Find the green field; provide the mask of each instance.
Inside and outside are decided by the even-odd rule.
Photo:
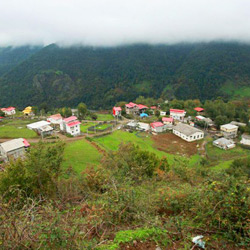
[[[80,126],[81,132],[86,133],[87,133],[88,128],[96,125],[98,123],[92,122],[85,122],[87,123],[82,123]],[[88,131],[88,133],[95,133],[92,131]]]
[[[158,157],[167,157],[168,160],[170,164],[173,163],[174,159],[187,159],[187,158],[170,154],[167,153],[162,151],[157,150],[154,146],[154,142],[152,140],[150,135],[146,133],[141,133],[137,136],[135,132],[131,133],[119,130],[109,135],[93,139],[96,142],[103,148],[107,151],[112,150],[116,150],[118,149],[120,144],[122,143],[126,143],[131,142],[138,146],[144,150],[155,153]],[[200,161],[200,156],[198,155],[193,155],[192,157],[187,160],[189,160],[191,165],[198,164],[196,163]]]
[[[36,121],[32,120],[16,120],[18,119],[12,120],[12,119],[10,120],[5,120],[5,121],[0,123],[0,138],[20,138],[18,137],[27,138],[33,138],[38,137],[36,133],[33,131],[26,128],[26,125]]]
[[[236,146],[235,148],[228,150],[224,150],[219,148],[212,145],[212,142],[209,142],[206,146],[207,156],[208,154],[208,159],[211,163],[210,165],[214,166],[212,168],[212,169],[217,170],[222,170],[228,168],[233,161],[234,160],[239,158],[243,158],[249,155],[250,154],[250,150],[244,149],[239,146]]]
[[[95,147],[92,146],[87,140],[83,139],[72,143],[67,144],[65,150],[65,158],[63,162],[63,167],[65,168],[72,167],[77,173],[81,173],[85,168],[87,165],[91,165],[95,166],[99,164],[102,156]]]
[[[105,121],[114,120],[114,119],[113,115],[109,114],[101,114],[97,113],[97,118],[98,116],[97,120],[100,121]]]

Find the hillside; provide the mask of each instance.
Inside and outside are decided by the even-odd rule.
[[[163,45],[159,46],[141,45],[125,46],[110,48],[103,48],[81,47],[61,48],[55,45],[50,45],[42,49],[14,68],[0,79],[1,96],[0,105],[13,105],[22,106],[39,104],[45,101],[52,106],[75,105],[82,101],[94,108],[108,108],[118,101],[124,100],[131,101],[140,95],[154,97],[170,98],[175,97],[183,99],[198,98],[202,100],[215,98],[219,96],[226,98],[250,97],[250,46],[233,43],[210,43],[208,44],[183,44],[167,46]]]
[[[42,48],[38,46],[32,46],[34,47],[28,46],[23,46],[21,47],[0,47],[0,76],[6,73],[25,60],[30,56],[35,53]]]

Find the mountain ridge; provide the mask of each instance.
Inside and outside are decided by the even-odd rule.
[[[46,102],[55,107],[64,106],[75,106],[82,101],[94,108],[109,108],[117,102],[123,100],[130,101],[141,95],[148,97],[176,98],[187,99],[191,98],[204,100],[209,99],[214,99],[220,96],[226,99],[233,98],[235,93],[240,93],[242,87],[246,98],[250,97],[250,68],[250,45],[235,43],[200,43],[198,44],[152,45],[139,44],[135,45],[103,48],[89,47],[74,47],[62,48],[54,44],[44,47],[10,70],[0,78],[0,87],[4,95],[0,100],[0,105],[15,105],[19,106],[36,105]],[[227,86],[230,86],[230,91],[227,91]]]

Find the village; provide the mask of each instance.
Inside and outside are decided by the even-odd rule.
[[[85,120],[79,118],[79,113],[77,109],[72,109],[70,116],[64,117],[59,113],[43,116],[39,116],[35,115],[31,106],[26,107],[23,111],[19,111],[14,107],[0,108],[4,116],[0,116],[0,159],[2,163],[24,157],[29,147],[41,140],[48,141],[62,140],[72,144],[77,142],[82,143],[90,138],[91,144],[99,154],[106,150],[114,149],[111,145],[105,146],[101,141],[120,133],[119,144],[127,140],[123,138],[129,137],[129,142],[140,141],[139,144],[151,139],[155,144],[146,146],[149,151],[153,150],[161,154],[165,152],[170,160],[170,162],[174,155],[192,158],[194,156],[198,154],[202,157],[208,156],[206,145],[210,147],[215,147],[223,151],[233,150],[236,147],[242,150],[246,150],[250,148],[250,135],[246,133],[240,133],[238,128],[245,128],[248,124],[235,121],[216,127],[214,121],[206,115],[206,110],[201,107],[197,107],[193,108],[195,116],[187,116],[187,112],[183,109],[178,109],[170,108],[168,112],[160,108],[160,105],[149,106],[129,102],[122,106],[114,106],[112,111],[106,111],[102,114],[97,115],[96,120],[89,117]],[[85,149],[81,158],[88,158],[89,151]],[[79,169],[84,168],[84,166],[79,166]],[[2,131],[6,130],[4,135]],[[82,162],[80,158],[79,165]],[[18,124],[14,126],[10,124]]]

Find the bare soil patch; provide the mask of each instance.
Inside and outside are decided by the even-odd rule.
[[[173,154],[174,154],[188,157],[198,153],[198,149],[197,145],[201,146],[200,145],[200,141],[191,142],[187,142],[183,140],[175,135],[170,133],[166,133],[168,134],[161,134],[153,136],[152,135],[153,142],[154,140],[154,145],[158,150]]]

